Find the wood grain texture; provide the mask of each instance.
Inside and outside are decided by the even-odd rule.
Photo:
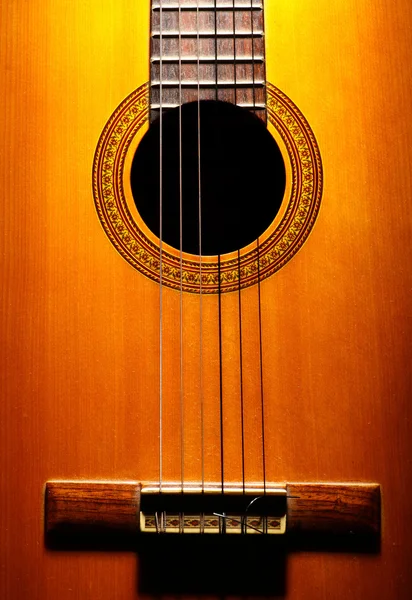
[[[140,508],[140,484],[134,483],[74,482],[48,482],[46,486],[45,499],[45,529],[47,534],[77,533],[80,537],[93,530],[101,530],[116,531],[120,533],[138,533],[138,515]],[[287,485],[287,525],[286,532],[300,533],[323,533],[330,536],[338,534],[380,534],[380,489],[378,485],[369,484],[344,484],[297,483]]]
[[[127,533],[135,533],[139,530],[140,487],[139,483],[97,483],[85,482],[81,483],[67,482],[47,482],[45,493],[45,527],[46,533],[57,532],[69,532],[80,529],[93,530],[106,530]]]
[[[369,484],[321,484],[311,483],[301,484],[297,483],[287,485],[288,499],[288,531],[299,533],[352,534],[358,533],[380,535],[380,490],[379,485]]]
[[[97,479],[154,482],[159,481],[158,416],[159,347],[158,286],[133,270],[114,250],[97,220],[91,189],[91,171],[96,144],[110,114],[131,91],[149,80],[150,2],[123,0],[68,2],[63,0],[4,0],[0,5],[0,83],[3,94],[0,110],[0,185],[3,201],[0,242],[1,295],[0,510],[0,597],[6,600],[85,600],[141,597],[142,563],[133,552],[51,551],[44,544],[43,489],[47,480]],[[409,600],[412,591],[411,542],[412,379],[410,366],[412,263],[411,216],[412,4],[407,0],[324,0],[301,2],[265,2],[266,77],[291,97],[311,124],[321,149],[325,181],[322,209],[307,243],[290,263],[262,285],[266,466],[267,481],[371,481],[381,483],[383,526],[380,553],[366,554],[355,547],[345,552],[293,552],[285,558],[283,598],[313,600]],[[219,376],[216,297],[204,298],[203,353],[199,349],[199,303],[195,294],[183,295],[185,354],[184,472],[187,482],[202,478],[200,437],[199,362],[201,354],[209,376],[203,380],[205,423],[205,480],[219,482],[221,468],[219,420]],[[179,295],[170,289],[164,298],[164,330],[168,332],[164,358],[165,395],[163,476],[172,482],[181,480],[181,427],[179,412]],[[239,382],[233,365],[239,365],[238,320],[229,318],[237,306],[233,293],[223,297],[225,399],[223,403],[226,480],[239,481],[242,475]],[[263,481],[260,395],[247,392],[246,480]],[[255,390],[259,377],[256,337],[245,337],[257,323],[256,287],[250,287],[242,298],[245,339],[243,351],[247,390]]]

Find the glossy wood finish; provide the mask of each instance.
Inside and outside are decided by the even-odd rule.
[[[45,496],[45,533],[64,531],[69,532],[77,529],[116,531],[124,533],[137,533],[139,529],[138,515],[140,510],[140,484],[134,482],[111,483],[107,482],[99,483],[47,482]]]
[[[144,510],[140,505],[140,495],[141,485],[137,483],[79,482],[48,482],[46,486],[45,501],[45,529],[48,534],[75,534],[81,538],[90,530],[116,531],[120,533],[139,533],[139,511]],[[338,534],[371,534],[375,536],[380,534],[380,490],[378,485],[368,484],[294,484],[286,485],[287,497],[283,507],[287,515],[286,532],[302,533],[321,533],[331,536]],[[269,515],[283,516],[277,512]]]
[[[288,501],[288,531],[298,533],[323,533],[327,535],[336,534],[369,534],[380,535],[380,490],[378,485],[370,484],[306,484],[295,483],[287,485]]]
[[[153,382],[157,382],[159,322],[153,313],[159,298],[157,285],[135,272],[112,248],[97,219],[91,192],[91,167],[98,138],[111,112],[133,89],[149,79],[149,2],[122,0],[67,2],[60,0],[6,0],[1,3],[1,154],[0,181],[3,198],[1,249],[1,422],[0,598],[40,600],[137,598],[142,567],[134,552],[58,551],[44,547],[43,484],[50,479],[155,480],[159,477],[157,439],[158,411],[152,407]],[[411,387],[410,358],[411,222],[410,218],[412,69],[410,65],[412,15],[410,1],[333,0],[304,3],[280,0],[266,2],[267,78],[288,94],[310,122],[321,148],[325,179],[323,206],[311,236],[297,256],[276,275],[262,284],[264,372],[267,474],[268,481],[376,481],[382,485],[383,528],[381,550],[368,555],[355,547],[345,552],[304,551],[287,555],[284,568],[285,588],[280,595],[294,600],[409,599],[412,591],[411,557]],[[222,302],[224,352],[224,434],[230,441],[224,456],[226,477],[238,482],[242,476],[238,378],[231,367],[239,359],[237,323],[229,318],[239,309],[236,294],[226,294]],[[247,480],[262,481],[259,398],[254,395],[259,347],[253,334],[257,327],[256,286],[245,290],[241,307],[252,306],[243,316],[245,386],[248,402],[245,464]],[[179,310],[177,294],[165,294],[165,327],[170,333],[164,365],[167,408],[164,418],[164,478],[180,480],[179,384],[176,380]],[[218,351],[215,332],[204,330],[203,357],[210,376],[204,383],[206,459],[205,480],[214,481],[220,477]],[[185,396],[185,479],[200,480],[200,464],[197,344],[184,354]],[[198,297],[184,295],[184,339],[199,339]],[[216,297],[204,302],[204,322],[217,321]]]

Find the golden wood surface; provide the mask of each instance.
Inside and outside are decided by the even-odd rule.
[[[91,192],[91,171],[94,151],[103,126],[117,105],[135,88],[148,80],[149,2],[122,0],[67,2],[61,0],[4,1],[0,8],[1,37],[0,182],[3,198],[1,249],[1,424],[0,597],[8,599],[137,598],[141,572],[134,552],[54,551],[45,548],[43,530],[43,485],[49,479],[157,480],[159,476],[157,434],[159,421],[154,384],[158,379],[158,287],[136,272],[114,250],[98,222]],[[267,78],[294,100],[312,126],[322,152],[325,180],[323,203],[315,228],[301,251],[287,266],[261,285],[262,299],[267,480],[272,481],[376,481],[383,486],[383,529],[380,553],[306,551],[287,555],[282,596],[293,599],[409,599],[412,590],[411,555],[410,394],[411,193],[411,6],[409,1],[266,1]],[[185,480],[201,478],[199,379],[199,304],[196,295],[183,296],[185,400]],[[164,478],[172,481],[181,478],[178,363],[179,347],[179,299],[176,292],[164,293],[165,361]],[[239,422],[239,384],[232,367],[239,361],[236,320],[229,320],[238,306],[235,294],[227,294],[222,298],[224,366],[225,473],[229,482],[241,479],[241,432]],[[248,405],[245,426],[245,474],[248,481],[262,481],[262,470],[256,338],[256,286],[242,294],[243,313],[245,388]],[[216,330],[205,328],[203,339],[205,433],[205,480],[214,482],[220,475],[218,380],[219,369]],[[204,323],[217,320],[217,296],[204,299]]]

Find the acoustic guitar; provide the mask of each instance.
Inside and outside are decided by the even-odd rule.
[[[301,3],[282,0],[120,0],[105,2],[5,1],[1,8],[2,154],[1,179],[4,196],[2,248],[2,412],[1,598],[125,598],[170,596],[266,596],[296,598],[409,598],[412,590],[410,570],[410,426],[409,309],[411,242],[408,203],[411,192],[411,68],[409,63],[412,17],[409,2]]]

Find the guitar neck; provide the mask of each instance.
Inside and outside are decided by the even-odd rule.
[[[266,122],[265,58],[264,37],[264,15],[263,0],[156,0],[152,1],[151,58],[151,119],[156,119],[160,111],[198,100],[217,100],[231,103],[249,109]]]

